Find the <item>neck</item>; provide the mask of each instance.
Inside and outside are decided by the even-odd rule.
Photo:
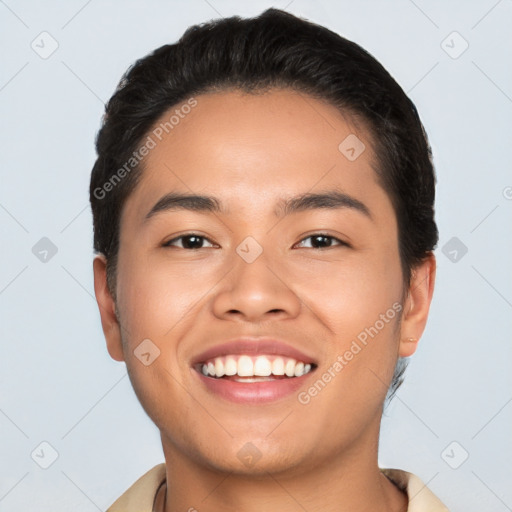
[[[359,443],[340,453],[332,454],[305,470],[300,470],[303,464],[279,473],[264,470],[257,475],[240,474],[234,471],[216,471],[192,460],[169,443],[163,442],[167,472],[167,484],[165,504],[161,509],[167,512],[185,511],[212,512],[220,510],[229,511],[259,512],[263,510],[279,510],[283,512],[370,512],[407,512],[408,497],[381,473],[377,465],[378,431],[373,443]]]

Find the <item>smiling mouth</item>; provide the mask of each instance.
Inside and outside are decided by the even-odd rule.
[[[316,367],[315,363],[310,363],[283,356],[269,355],[245,355],[229,355],[213,358],[195,365],[195,369],[204,376],[214,379],[220,379],[246,383],[272,381],[282,379],[289,379],[303,376],[313,371]]]

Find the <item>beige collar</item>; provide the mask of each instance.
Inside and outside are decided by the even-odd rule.
[[[398,488],[406,492],[409,502],[407,512],[449,512],[448,508],[442,503],[422,481],[420,478],[413,474],[402,470],[394,469],[381,468],[381,472],[397,485]]]

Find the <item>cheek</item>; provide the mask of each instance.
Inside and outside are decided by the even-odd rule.
[[[403,282],[397,251],[391,247],[385,251],[374,251],[347,253],[340,256],[338,261],[322,262],[312,262],[308,265],[291,269],[288,279],[299,297],[329,328],[337,339],[342,343],[372,325],[396,303],[401,300]]]
[[[119,266],[119,303],[126,329],[130,334],[130,338],[153,337],[160,339],[176,326],[188,315],[194,313],[194,307],[212,286],[204,271],[201,273],[201,265],[184,265],[170,264],[163,258],[152,258],[143,253],[138,254],[134,253],[133,256],[125,255]]]

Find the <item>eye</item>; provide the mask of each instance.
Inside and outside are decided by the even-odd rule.
[[[304,247],[303,243],[307,240],[311,240],[312,248],[318,249],[327,248],[333,247],[333,241],[337,242],[336,246],[344,246],[349,247],[349,244],[335,237],[320,233],[316,233],[307,237],[300,241],[298,245],[302,245]]]
[[[205,248],[202,246],[204,241],[207,241],[213,246],[209,240],[205,237],[195,233],[188,233],[168,241],[163,244],[163,247],[175,247],[177,242],[181,240],[183,245],[179,248],[194,250]]]

